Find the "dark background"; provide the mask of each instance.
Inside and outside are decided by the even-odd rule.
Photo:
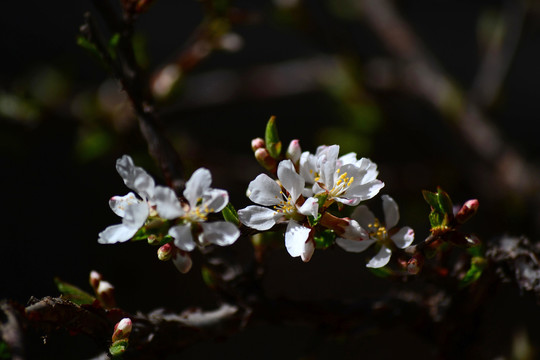
[[[238,209],[248,204],[243,191],[260,170],[250,151],[250,139],[262,135],[269,115],[276,115],[283,143],[298,137],[304,149],[314,151],[319,144],[341,143],[343,152],[354,151],[378,163],[384,190],[400,203],[402,223],[414,227],[418,240],[428,235],[427,207],[420,192],[441,185],[457,203],[477,197],[482,207],[470,227],[486,242],[503,234],[538,236],[538,208],[533,196],[490,185],[489,175],[470,171],[478,160],[457,129],[433,106],[400,88],[381,89],[369,82],[374,62],[391,56],[366,24],[331,9],[347,2],[311,1],[304,6],[312,22],[292,22],[270,2],[246,1],[235,4],[258,15],[256,22],[232,29],[243,38],[243,47],[235,53],[216,51],[187,74],[178,98],[161,106],[163,126],[184,160],[188,174],[202,165],[212,170],[214,187],[229,189],[232,202]],[[159,262],[153,248],[141,242],[106,246],[97,244],[97,233],[119,220],[107,206],[109,197],[128,193],[114,167],[117,157],[128,153],[162,184],[164,180],[146,152],[146,145],[126,107],[105,110],[98,97],[108,79],[107,71],[96,58],[75,44],[84,11],[95,11],[89,1],[53,2],[10,2],[0,14],[0,127],[0,168],[5,230],[0,247],[0,297],[26,304],[30,297],[56,296],[55,276],[89,290],[88,275],[93,268],[115,285],[118,304],[128,311],[147,311],[163,306],[175,312],[190,306],[215,307],[217,299],[200,279],[200,254],[194,254],[194,267],[188,275],[179,274],[172,264]],[[478,35],[479,19],[504,9],[505,1],[396,1],[399,10],[438,64],[465,93],[471,87],[482,58],[482,42]],[[334,249],[316,252],[311,262],[304,264],[279,250],[269,256],[264,286],[269,296],[297,299],[358,299],[386,293],[390,287],[404,284],[390,284],[367,273],[363,265],[366,257]],[[486,110],[489,120],[526,161],[537,165],[540,154],[538,138],[540,35],[538,6],[530,4],[518,46],[496,102]],[[360,349],[381,359],[393,355],[384,338],[369,333],[353,346],[319,339],[315,328],[270,325],[253,328],[222,343],[211,342],[186,350],[186,358],[215,355],[247,357],[246,343],[253,344],[270,357],[298,358],[309,353],[316,358],[339,358]],[[141,17],[136,30],[146,39],[150,70],[172,59],[204,16],[197,1],[157,0],[149,12]],[[485,329],[505,327],[503,334],[487,330],[481,340],[487,357],[510,353],[513,335],[525,328],[529,337],[538,339],[538,310],[532,300],[509,287],[487,310]],[[357,107],[350,107],[349,94],[313,81],[296,82],[298,66],[289,74],[286,65],[318,58],[331,73],[337,57],[356,62],[359,69],[357,83],[361,93]],[[28,348],[46,358],[88,358],[95,350],[89,339],[59,335],[41,347],[33,338]],[[401,342],[433,354],[434,350],[420,338],[406,333],[406,324],[398,324],[390,335],[406,339]],[[263,69],[280,69],[291,79],[282,90],[270,91]],[[240,254],[250,254],[251,247],[246,241],[232,245]],[[378,198],[367,203],[377,212],[381,210]]]

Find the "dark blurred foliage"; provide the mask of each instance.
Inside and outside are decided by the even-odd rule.
[[[457,204],[478,197],[481,209],[469,228],[487,242],[501,234],[525,235],[534,240],[540,235],[538,194],[502,186],[490,165],[467,142],[452,117],[403,85],[394,56],[362,17],[353,0],[310,1],[234,1],[242,20],[227,29],[229,52],[217,48],[181,76],[178,86],[157,107],[168,136],[184,160],[187,175],[202,165],[212,170],[214,187],[229,189],[232,203],[238,208],[248,205],[244,193],[248,183],[261,171],[251,154],[250,139],[262,135],[269,116],[276,115],[281,138],[286,142],[298,137],[304,150],[314,151],[319,144],[341,144],[343,153],[353,151],[378,163],[385,193],[391,194],[400,204],[402,222],[415,228],[418,240],[428,235],[428,209],[420,190],[443,187]],[[128,153],[161,183],[164,179],[150,157],[127,101],[99,59],[75,44],[84,11],[95,11],[90,1],[50,2],[9,2],[0,14],[0,48],[4,49],[0,62],[0,141],[5,230],[0,250],[1,296],[25,304],[29,298],[58,294],[53,282],[54,275],[87,289],[89,270],[96,269],[116,286],[117,303],[128,311],[148,311],[162,305],[176,312],[188,306],[215,307],[216,297],[201,282],[198,253],[194,257],[195,269],[183,276],[170,264],[159,262],[152,248],[142,242],[105,246],[96,244],[98,231],[119,221],[106,204],[110,196],[128,193],[114,167],[116,158]],[[475,81],[490,38],[512,1],[396,0],[397,10],[423,43],[433,61],[466,96]],[[246,343],[257,345],[268,358],[356,358],[365,353],[381,359],[393,356],[392,337],[406,353],[402,358],[431,357],[434,351],[423,339],[408,333],[406,324],[397,324],[391,333],[379,336],[366,326],[361,342],[351,345],[339,338],[322,338],[315,328],[274,326],[256,327],[221,344],[211,342],[186,350],[185,358],[207,357],[220,351],[226,357],[251,357]],[[527,5],[518,42],[495,100],[483,109],[489,122],[498,128],[501,138],[518,152],[520,157],[534,166],[540,158],[538,113],[540,9],[532,0]],[[391,288],[410,284],[390,284],[369,274],[364,267],[365,256],[334,249],[317,252],[310,263],[304,264],[280,250],[269,255],[264,285],[269,296],[297,299],[356,299],[384,294]],[[200,2],[158,0],[137,22],[135,38],[142,61],[152,73],[172,61],[193,41],[193,32],[205,16]],[[532,320],[540,315],[533,301],[508,288],[486,311],[482,359],[510,353],[512,346],[525,338],[538,339],[540,329]],[[51,337],[47,348],[31,342],[43,358],[82,358],[77,346],[93,350],[86,338]],[[251,245],[241,242],[232,246],[243,256],[250,257]],[[505,170],[509,178],[517,176],[510,163]],[[367,203],[380,212],[378,198]],[[77,347],[63,349],[66,340]],[[505,327],[504,334],[492,330]]]

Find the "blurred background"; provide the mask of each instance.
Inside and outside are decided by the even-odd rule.
[[[263,135],[267,119],[275,114],[283,143],[298,138],[303,149],[313,151],[321,144],[340,144],[342,154],[353,151],[378,163],[384,192],[395,198],[401,209],[401,224],[414,227],[418,240],[428,236],[428,207],[420,192],[442,186],[458,205],[471,198],[479,198],[481,210],[469,226],[486,243],[503,234],[524,235],[536,240],[540,232],[539,161],[540,154],[538,85],[540,81],[540,4],[536,1],[365,0],[183,1],[157,0],[136,22],[134,46],[139,64],[147,71],[164,130],[182,158],[187,175],[202,165],[212,170],[214,187],[227,189],[237,209],[249,204],[244,192],[249,182],[262,171],[251,154],[250,140]],[[55,276],[89,290],[88,273],[95,269],[116,286],[117,303],[126,310],[147,312],[161,305],[175,312],[190,306],[215,307],[217,299],[201,280],[199,254],[194,255],[194,269],[183,276],[171,264],[158,261],[154,249],[141,242],[106,246],[97,244],[97,233],[119,220],[108,207],[108,198],[129,192],[115,170],[115,159],[128,153],[163,185],[164,179],[150,157],[127,98],[98,57],[77,43],[85,11],[100,19],[90,0],[67,2],[11,2],[0,14],[0,46],[3,50],[0,74],[0,162],[6,231],[0,246],[1,296],[26,304],[30,297],[58,296],[53,280]],[[292,258],[283,250],[268,255],[264,287],[269,296],[295,299],[354,300],[386,293],[392,285],[364,270],[366,255],[349,254],[337,249],[316,252],[310,264]],[[384,348],[385,340],[369,331],[355,345],[317,339],[317,330],[271,325],[263,328],[255,327],[222,343],[210,342],[186,351],[185,358],[215,354],[247,356],[245,343],[255,344],[271,356],[294,358],[339,358],[359,350],[384,358],[392,354],[392,349]],[[510,288],[495,303],[506,307],[502,314],[496,304],[486,317],[486,330],[505,326],[506,332],[486,331],[481,359],[511,354],[519,339],[538,338],[540,330],[533,320],[540,315],[533,301]],[[41,347],[34,338],[29,344],[45,358],[82,358],[95,352],[91,340],[58,336]],[[397,326],[394,333],[428,354],[436,353],[428,344]],[[233,245],[232,250],[249,257],[251,245],[246,240]],[[379,197],[367,203],[381,215]],[[268,333],[276,342],[268,345]],[[79,344],[73,349],[62,344]]]

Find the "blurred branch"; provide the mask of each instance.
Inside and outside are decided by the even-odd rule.
[[[524,194],[535,194],[540,187],[540,169],[526,162],[514,148],[505,142],[499,131],[483,113],[475,101],[477,96],[483,96],[486,102],[491,99],[488,93],[467,98],[431,57],[407,23],[399,15],[392,2],[388,0],[363,0],[360,4],[366,22],[387,48],[403,65],[408,87],[414,94],[430,103],[437,109],[456,127],[473,150],[490,166],[493,177],[515,193]],[[497,71],[500,83],[508,66],[517,40],[510,36],[505,50],[511,53],[505,53],[504,59],[483,66],[483,72]],[[484,78],[488,75],[481,75],[476,85],[474,94],[482,93],[484,86],[496,86],[495,83],[486,84]],[[516,28],[520,22],[516,20]]]
[[[25,356],[23,336],[23,328],[21,312],[18,305],[16,305],[7,301],[2,301],[0,304],[0,340],[3,340],[9,347],[9,351],[12,360],[24,360]]]
[[[104,19],[110,34],[116,34],[120,36],[117,46],[112,55],[110,49],[92,16],[88,12],[85,16],[85,23],[81,28],[81,33],[94,45],[104,61],[109,67],[115,78],[122,84],[122,88],[127,94],[137,115],[141,131],[148,144],[149,152],[161,169],[168,185],[179,191],[183,188],[184,179],[181,161],[176,151],[163,132],[153,105],[153,99],[150,92],[147,78],[144,71],[137,63],[132,44],[133,23],[134,19],[132,14],[125,14],[124,18],[118,15],[107,0],[93,0],[94,4]]]

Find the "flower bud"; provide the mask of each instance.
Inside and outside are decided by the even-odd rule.
[[[159,260],[163,261],[167,261],[171,259],[172,255],[173,255],[174,249],[170,243],[167,243],[159,248],[157,252]]]
[[[102,279],[102,275],[98,272],[94,270],[92,270],[90,274],[90,276],[89,280],[90,284],[95,291],[97,291],[97,289]]]
[[[179,251],[176,252],[172,258],[172,260],[177,269],[182,273],[188,273],[192,266],[192,261],[190,256],[189,253],[185,252],[179,250]]]
[[[297,165],[300,159],[301,155],[301,148],[299,142],[300,141],[296,139],[291,141],[287,149],[286,154],[286,158],[291,160],[295,165]]]
[[[114,286],[110,283],[103,280],[99,282],[99,285],[96,291],[96,294],[100,301],[104,308],[110,308],[115,307],[114,290]]]
[[[465,202],[465,203],[458,212],[455,217],[457,222],[460,224],[462,224],[469,220],[471,217],[475,215],[478,210],[479,205],[479,201],[476,199],[472,199]]]
[[[154,234],[152,234],[148,236],[147,241],[149,245],[159,245],[160,241],[160,239]]]
[[[272,157],[270,155],[267,149],[265,148],[260,148],[255,151],[255,157],[259,164],[269,171],[273,171],[276,169],[277,165],[277,161]]]
[[[407,272],[412,275],[417,275],[420,271],[422,267],[424,262],[424,258],[422,254],[418,253],[408,260],[407,265]]]
[[[113,344],[116,341],[126,339],[129,337],[130,333],[132,330],[132,322],[130,318],[124,318],[114,326],[114,331],[112,336],[112,340]]]
[[[258,137],[260,138],[256,138],[251,141],[251,146],[253,151],[255,151],[260,148],[265,148],[265,142],[262,138]]]

